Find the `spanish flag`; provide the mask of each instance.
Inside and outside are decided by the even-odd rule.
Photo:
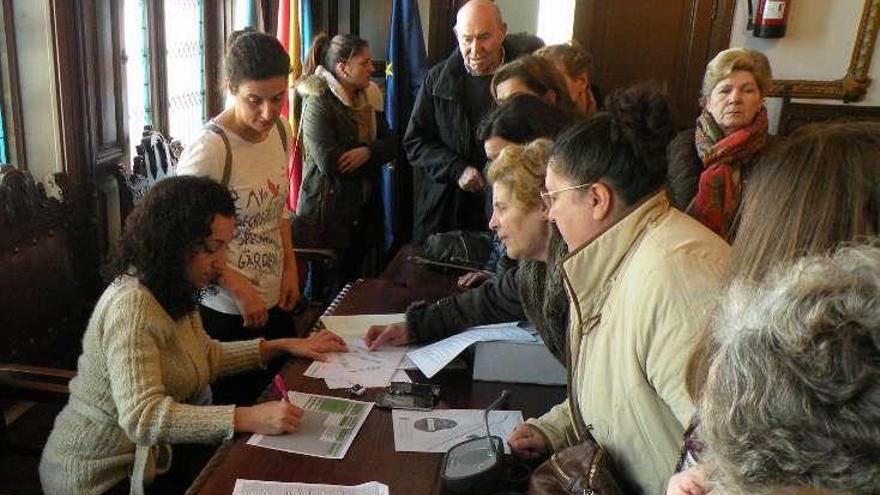
[[[302,159],[298,135],[299,125],[296,112],[292,111],[294,107],[295,85],[301,74],[302,68],[300,56],[302,49],[300,18],[300,0],[279,0],[277,38],[290,55],[291,71],[289,78],[289,84],[288,97],[282,108],[282,115],[288,119],[294,134],[288,172],[290,183],[287,205],[289,211],[295,211],[296,207],[301,180],[302,166]]]

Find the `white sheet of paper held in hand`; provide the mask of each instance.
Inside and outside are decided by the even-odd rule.
[[[305,371],[304,376],[324,379],[329,389],[348,388],[355,384],[359,384],[366,388],[387,386],[391,381],[407,381],[408,377],[405,372],[399,372],[398,368],[408,348],[387,346],[375,351],[370,351],[360,337],[343,337],[348,347],[348,352],[330,354],[326,362],[313,361]]]
[[[279,435],[268,435],[254,434],[246,443],[256,446],[324,458],[343,459],[371,409],[375,403],[290,391],[288,397],[292,404],[303,409],[304,413],[296,432]]]
[[[446,452],[454,445],[466,439],[480,437],[485,435],[482,417],[483,410],[440,409],[429,411],[421,411],[394,409],[392,413],[395,447],[397,452]],[[516,425],[523,422],[522,411],[489,411],[489,427],[491,434],[506,440]],[[504,441],[505,451],[510,450]]]
[[[536,341],[536,337],[529,332],[519,327],[516,322],[512,322],[475,327],[430,345],[410,351],[406,354],[418,367],[427,378],[431,378],[468,347],[480,341],[506,340],[511,341]]]
[[[354,486],[315,484],[310,484],[295,482],[284,482],[236,479],[233,495],[389,495],[389,487],[379,482],[370,482]]]
[[[394,314],[373,314],[355,315],[325,316],[321,317],[321,321],[325,327],[340,336],[345,337],[361,337],[365,336],[369,328],[376,325],[388,325],[405,322],[405,313],[396,313]]]

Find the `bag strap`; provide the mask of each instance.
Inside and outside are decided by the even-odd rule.
[[[287,143],[288,138],[286,130],[280,118],[275,120],[275,123],[281,140],[283,152],[287,155],[288,145],[288,141]]]
[[[577,393],[573,386],[574,377],[573,358],[573,354],[571,346],[571,337],[566,339],[566,346],[565,346],[567,366],[567,393],[570,411],[577,440],[581,442],[589,438],[595,443],[595,440],[590,432],[592,426],[585,423],[578,404]]]
[[[223,174],[220,184],[227,188],[231,177],[232,161],[232,157],[231,146],[228,137],[222,127],[221,127],[213,121],[209,121],[205,126],[205,128],[219,136],[223,142],[225,150],[225,158]]]
[[[205,124],[206,129],[216,134],[222,139],[225,150],[225,157],[223,175],[220,184],[227,188],[231,177],[232,163],[232,155],[231,146],[227,135],[223,128],[212,120]],[[287,144],[288,138],[286,131],[280,118],[275,120],[275,126],[278,131],[284,153],[287,154]]]

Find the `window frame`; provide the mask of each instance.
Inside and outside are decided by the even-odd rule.
[[[2,112],[4,132],[6,140],[7,165],[12,166],[22,171],[28,171],[26,152],[25,139],[23,128],[22,106],[17,54],[17,47],[14,24],[13,5],[12,0],[0,0],[0,19],[4,32],[0,45],[0,61],[3,65],[0,81],[0,92],[2,92],[2,101],[0,105]]]

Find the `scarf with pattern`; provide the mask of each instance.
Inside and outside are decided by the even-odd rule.
[[[733,221],[740,204],[742,189],[742,165],[751,163],[754,158],[765,146],[768,140],[768,121],[766,109],[762,107],[751,124],[726,136],[708,111],[704,109],[696,122],[696,146],[697,152],[703,163],[703,170],[700,176],[696,195],[686,211],[723,238],[729,241]]]

